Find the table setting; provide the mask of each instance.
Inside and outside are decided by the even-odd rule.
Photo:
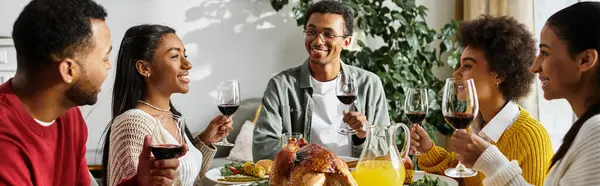
[[[387,126],[383,125],[368,125],[363,127],[367,134],[364,149],[359,158],[344,156],[338,156],[321,145],[307,143],[301,133],[282,134],[280,141],[282,149],[276,156],[274,160],[261,160],[254,164],[250,162],[234,165],[225,165],[225,167],[209,170],[206,177],[219,185],[242,185],[259,186],[272,184],[277,185],[285,185],[292,183],[306,185],[375,185],[405,185],[405,179],[407,172],[413,172],[413,181],[411,185],[418,186],[440,185],[445,186],[459,186],[458,182],[454,178],[459,179],[476,176],[477,172],[465,167],[460,163],[454,168],[447,169],[443,175],[434,174],[418,170],[409,170],[405,169],[403,160],[409,157],[409,153],[413,155],[414,165],[419,163],[415,160],[422,153],[410,148],[410,129],[406,126],[421,125],[427,115],[429,102],[426,88],[409,88],[406,94],[404,106],[405,115],[409,120],[411,125],[400,123],[393,123]],[[464,129],[468,127],[478,109],[472,80],[463,85],[451,78],[446,81],[443,98],[442,109],[446,122],[456,129]],[[338,86],[346,89],[335,90],[339,100],[345,104],[351,104],[356,98],[356,88],[350,80],[348,85]],[[338,133],[345,135],[352,135],[357,132],[347,127],[342,127]],[[397,144],[397,136],[403,136],[402,144]],[[240,173],[241,176],[231,175],[231,172]],[[399,135],[400,130],[404,135]]]

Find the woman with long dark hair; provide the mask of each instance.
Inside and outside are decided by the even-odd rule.
[[[170,96],[175,93],[187,93],[189,89],[189,81],[188,75],[192,65],[186,58],[184,45],[173,29],[163,25],[139,25],[128,29],[122,41],[117,60],[116,77],[113,90],[112,119],[108,126],[104,144],[103,165],[105,172],[105,185],[114,185],[123,178],[134,176],[136,170],[137,158],[141,150],[141,144],[145,135],[152,135],[154,144],[197,144],[197,146],[187,145],[189,149],[188,153],[180,158],[180,167],[175,178],[177,185],[192,185],[204,175],[214,157],[216,150],[212,143],[219,141],[231,131],[231,118],[223,116],[216,116],[204,131],[196,137],[192,136],[186,127],[183,135],[174,118],[181,116],[170,101]]]
[[[600,69],[599,65],[600,37],[600,2],[580,2],[559,11],[549,18],[541,33],[540,51],[538,56],[530,69],[533,72],[539,74],[545,98],[549,100],[565,98],[571,106],[578,119],[566,134],[562,144],[552,159],[544,185],[600,185]],[[464,164],[484,173],[486,177],[483,182],[484,185],[526,185],[527,181],[523,177],[518,161],[510,161],[494,146],[475,135],[460,130],[455,132],[451,140],[458,159]],[[532,153],[537,148],[531,148]],[[533,147],[537,144],[529,144]]]

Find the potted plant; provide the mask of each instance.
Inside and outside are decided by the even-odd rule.
[[[428,95],[430,99],[429,110],[424,126],[430,135],[435,139],[433,134],[436,129],[446,136],[452,133],[452,128],[445,124],[440,107],[443,82],[435,76],[431,69],[435,66],[439,67],[448,65],[452,68],[458,67],[460,54],[462,50],[454,41],[458,26],[458,22],[454,20],[444,26],[439,32],[429,27],[425,21],[428,9],[423,6],[417,6],[414,0],[392,0],[392,5],[384,5],[383,0],[346,0],[342,2],[354,9],[355,27],[355,36],[364,35],[371,38],[379,38],[383,41],[383,45],[379,47],[366,46],[365,38],[353,37],[356,44],[352,49],[342,51],[342,60],[347,63],[372,72],[378,75],[382,81],[388,102],[390,118],[396,122],[408,123],[403,111],[404,92],[408,87],[421,86],[429,89]],[[298,25],[304,27],[308,7],[312,4],[314,0],[300,0],[292,9]],[[277,11],[281,10],[285,5],[289,4],[289,0],[271,0],[272,7]],[[439,50],[432,45],[436,39],[440,41]]]

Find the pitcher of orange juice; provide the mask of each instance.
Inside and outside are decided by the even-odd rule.
[[[402,186],[405,178],[405,170],[403,162],[404,158],[408,156],[408,153],[410,141],[410,132],[405,124],[399,123],[389,126],[383,126],[379,125],[369,126],[367,131],[366,145],[362,152],[355,171],[354,176],[359,186]],[[402,154],[399,152],[396,143],[396,130],[401,127],[404,131],[404,146]]]

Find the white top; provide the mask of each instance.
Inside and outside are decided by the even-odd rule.
[[[194,185],[195,181],[199,174],[202,166],[202,153],[196,148],[192,145],[188,145],[189,149],[185,156],[179,158],[180,164],[178,168],[182,185]],[[166,144],[179,144],[175,138],[161,125],[160,125],[163,133],[166,137]],[[187,143],[188,144],[193,144],[187,136],[188,135],[183,134]]]
[[[139,109],[131,109],[116,117],[111,126],[111,131],[110,136],[107,181],[109,186],[116,185],[124,178],[129,178],[135,175],[138,164],[139,156],[142,150],[143,143],[145,135],[152,135],[152,144],[158,144],[177,143],[174,137],[168,133],[156,119],[147,113]],[[205,145],[196,137],[193,142],[185,136],[188,143],[189,150],[184,156],[179,158],[180,164],[177,170],[178,177],[175,181],[174,185],[194,185],[194,183],[201,183],[201,179],[207,171],[216,152],[216,148],[212,144],[210,147]]]
[[[477,134],[484,139],[489,142],[498,142],[504,132],[517,120],[519,115],[520,115],[520,111],[518,105],[512,101],[509,101],[489,122],[484,128],[480,130],[482,122],[481,115],[479,115],[475,121],[471,126],[473,133]]]
[[[352,145],[351,136],[347,135],[342,135],[338,133],[339,129],[348,125],[343,120],[343,111],[349,109],[351,105],[345,105],[338,100],[335,89],[337,78],[327,82],[319,82],[311,76],[311,79],[314,90],[312,97],[314,102],[310,138],[312,143],[322,145],[332,152],[339,156],[352,156]]]
[[[596,115],[585,122],[579,131],[570,148],[564,157],[552,167],[545,181],[544,185],[549,186],[556,186],[561,185],[565,186],[578,185],[600,185],[600,115]],[[516,160],[510,161],[500,152],[496,146],[490,146],[476,161],[473,168],[484,173],[487,177],[483,181],[483,185],[529,185],[522,176],[522,170]]]

